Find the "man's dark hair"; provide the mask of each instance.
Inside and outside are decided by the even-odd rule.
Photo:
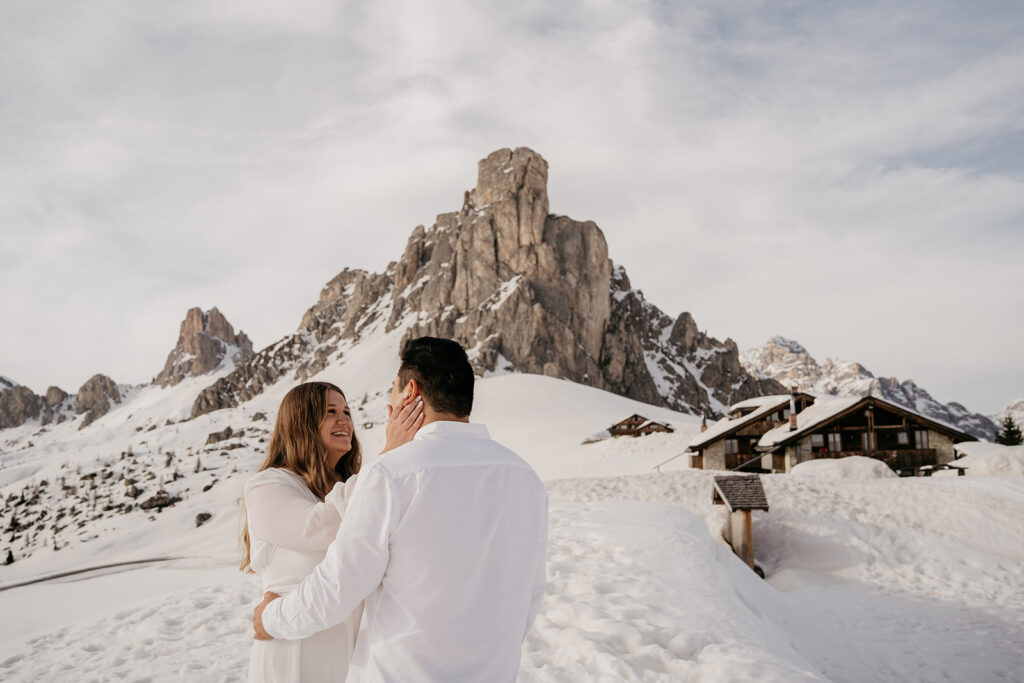
[[[474,374],[466,353],[462,346],[453,340],[430,337],[420,337],[406,342],[400,352],[401,364],[398,374],[399,384],[404,387],[412,379],[416,380],[425,399],[436,412],[467,418],[471,412],[474,388]]]

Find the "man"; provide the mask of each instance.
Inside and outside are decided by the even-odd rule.
[[[336,537],[321,564],[292,593],[278,600],[272,593],[254,612],[256,638],[304,638],[342,621],[365,599],[365,625],[358,638],[348,680],[394,682],[515,681],[519,668],[521,644],[536,615],[544,592],[547,533],[547,494],[534,470],[513,452],[491,440],[484,425],[469,423],[475,379],[464,349],[454,341],[425,337],[409,341],[401,351],[401,366],[392,386],[391,410],[399,410],[406,398],[423,397],[424,424],[411,442],[382,455],[362,471]]]

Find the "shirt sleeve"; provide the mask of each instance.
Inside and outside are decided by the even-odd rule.
[[[542,546],[538,554],[533,581],[533,587],[526,624],[523,636],[524,640],[539,613],[546,587],[546,564],[548,533],[548,499],[545,492],[544,503],[544,525]]]
[[[253,477],[246,485],[244,491],[247,519],[250,534],[274,545],[301,551],[324,551],[336,536],[345,507],[346,495],[346,484],[339,481],[328,494],[325,502],[315,502],[299,488],[299,483],[282,479],[280,474]]]
[[[361,474],[336,538],[327,549],[325,558],[297,588],[287,595],[268,604],[262,615],[263,628],[274,638],[294,640],[304,638],[342,622],[380,584],[390,557],[389,540],[400,515],[396,486],[385,469],[375,462]]]

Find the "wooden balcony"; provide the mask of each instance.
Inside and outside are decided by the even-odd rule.
[[[781,422],[765,420],[759,420],[736,431],[736,436],[760,436],[777,427],[788,424],[788,421]]]

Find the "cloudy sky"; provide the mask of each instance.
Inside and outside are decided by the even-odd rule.
[[[1024,11],[1019,3],[521,1],[517,3],[253,1],[0,2],[0,372],[40,392],[53,383],[72,391],[97,371],[123,382],[146,382],[160,370],[189,306],[218,307],[261,348],[293,330],[326,281],[345,266],[379,270],[399,255],[412,228],[461,205],[462,192],[475,184],[476,161],[498,147],[530,146],[549,160],[551,211],[600,224],[613,256],[650,300],[672,315],[690,310],[702,328],[747,348],[778,334],[798,340],[821,361],[830,356],[859,361],[878,375],[912,378],[939,398],[991,413],[1024,393]]]

